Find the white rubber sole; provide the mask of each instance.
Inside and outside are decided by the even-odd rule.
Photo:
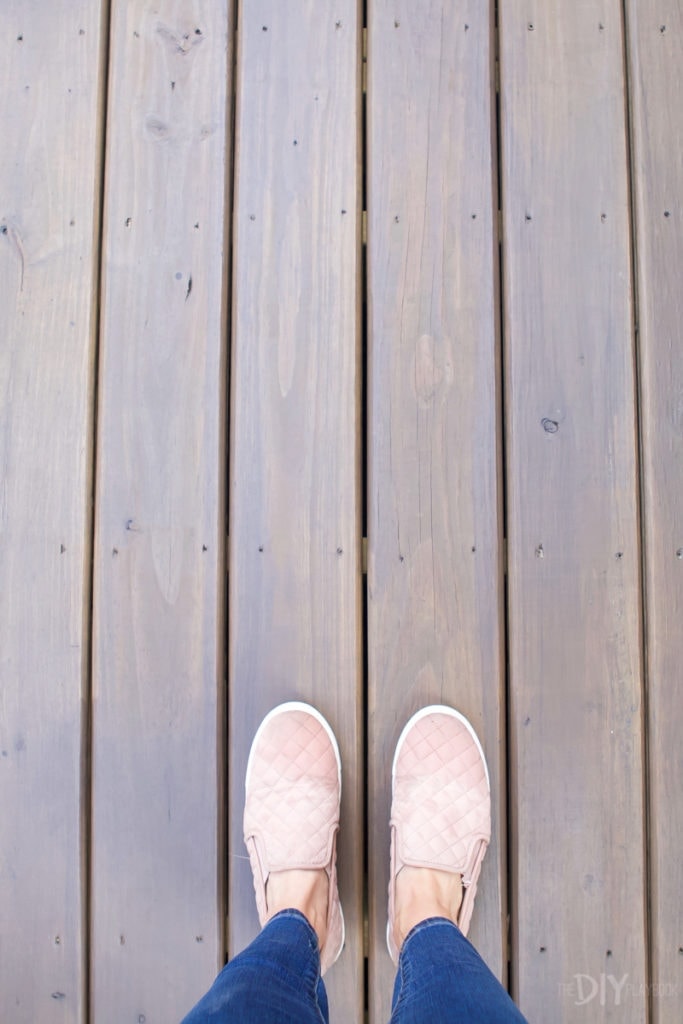
[[[322,725],[330,740],[335,754],[338,772],[338,779],[341,793],[341,759],[337,741],[333,731],[328,722],[316,708],[304,702],[290,701],[281,704],[272,709],[264,718],[256,731],[251,747],[246,770],[245,783],[245,791],[249,784],[254,752],[258,741],[263,731],[273,718],[289,711],[299,711],[309,714]]]
[[[444,714],[456,719],[464,725],[475,742],[483,761],[486,774],[487,785],[490,794],[490,781],[488,767],[485,755],[479,739],[472,725],[464,715],[451,707],[443,705],[430,705],[419,710],[410,718],[402,731],[396,746],[392,767],[392,792],[395,776],[396,766],[401,747],[408,733],[417,722],[423,718],[435,713]]]

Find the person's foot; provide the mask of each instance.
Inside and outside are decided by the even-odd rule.
[[[317,934],[321,951],[325,945],[327,937],[327,926],[329,881],[326,870],[296,869],[272,872],[268,877],[266,888],[266,897],[268,920],[284,909],[297,909],[305,916]]]
[[[442,917],[447,918],[457,924],[463,894],[461,874],[427,868],[404,866],[397,874],[395,884],[394,941],[399,950],[408,933],[421,921],[431,917]]]
[[[482,861],[490,839],[491,823],[488,773],[482,749],[471,725],[460,713],[446,706],[429,706],[416,713],[407,724],[398,740],[392,772],[391,851],[387,944],[393,960],[397,962],[400,948],[410,930],[421,921],[431,917],[443,917],[454,921],[465,935],[470,921]]]
[[[337,887],[336,864],[336,837],[338,832],[341,792],[341,765],[338,747],[332,730],[321,714],[307,704],[291,702],[275,708],[265,717],[254,738],[247,767],[245,788],[244,835],[252,867],[259,920],[263,927],[280,910],[296,909],[303,913],[319,936],[322,974],[339,957],[344,941],[344,922]]]

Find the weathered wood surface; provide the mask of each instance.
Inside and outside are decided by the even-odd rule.
[[[232,36],[227,3],[115,0],[112,11],[103,267],[103,293],[98,431],[94,611],[92,1019],[102,1022],[178,1020],[203,993],[224,961],[222,732],[224,623],[226,317],[226,179],[230,158],[228,86]]]
[[[1,5],[0,18],[0,1019],[8,1024],[178,1020],[207,988],[224,959],[227,864],[232,953],[258,930],[241,826],[245,759],[260,717],[281,699],[309,699],[330,719],[343,748],[344,800],[339,868],[349,941],[327,980],[334,1020],[363,1019],[363,793],[368,792],[370,1020],[386,1020],[393,974],[385,949],[390,764],[397,736],[411,711],[427,701],[445,701],[465,711],[480,732],[492,771],[495,839],[484,866],[471,937],[505,980],[505,915],[511,913],[511,977],[528,1020],[645,1022],[660,1024],[679,1022],[683,977],[681,898],[681,699],[683,351],[681,347],[683,19],[676,0],[500,3],[504,331],[499,342],[492,10],[444,0],[368,3],[367,617],[368,693],[363,697],[361,313],[361,4],[250,0],[240,5],[235,220],[231,220],[232,84],[236,2],[124,0],[54,3]],[[508,531],[509,727],[511,894],[507,899],[502,510],[504,475]],[[230,484],[230,857],[225,843],[225,494]],[[643,666],[647,683],[651,971],[646,956]],[[96,480],[92,478],[98,302],[101,318]],[[227,449],[227,325],[233,316],[231,447]],[[102,143],[107,135],[104,251],[99,253]],[[632,183],[629,190],[625,58],[630,78]],[[642,546],[639,534],[638,441],[642,455]],[[634,346],[632,269],[637,287],[639,334]],[[230,243],[234,259],[232,309],[227,303]],[[640,647],[644,598],[647,665]],[[366,706],[368,776],[362,758]]]
[[[309,700],[328,718],[339,740],[343,766],[342,830],[339,854],[340,886],[347,927],[346,949],[328,977],[332,1013],[338,1021],[360,1020],[363,996],[361,895],[362,891],[361,596],[359,429],[359,134],[360,30],[356,0],[341,0],[334,8],[310,1],[286,6],[275,0],[240,5],[237,80],[230,521],[229,747],[230,751],[230,953],[239,951],[258,931],[251,876],[242,837],[245,767],[252,736],[264,714],[283,699]]]
[[[103,84],[102,4],[59,0],[49,4],[2,3],[0,20],[0,468],[0,1019],[8,1024],[78,1024],[85,1020],[86,893],[87,779],[84,765],[88,694],[90,519],[97,262],[102,121],[99,116]]]
[[[495,972],[503,974],[505,895],[505,804],[502,620],[503,589],[497,291],[497,210],[491,7],[434,0],[419,4],[378,0],[369,9],[368,42],[368,611],[369,698],[368,735],[370,990],[373,1022],[388,1020],[394,969],[386,950],[391,764],[400,730],[413,712],[427,703],[448,703],[469,716],[486,750],[492,781],[494,837],[485,862],[471,936]]]
[[[606,989],[590,1002],[590,1020],[642,1022],[646,1014],[639,986],[646,982],[640,606],[636,412],[634,390],[633,307],[621,3],[512,2],[500,7],[505,373],[506,380],[512,858],[513,978],[521,1006],[532,1022],[585,1020],[586,1007],[576,1004],[593,990],[585,975]],[[619,981],[628,974],[628,988],[617,989],[608,979]]]
[[[653,1006],[652,1024],[673,1024],[680,1020],[683,991],[683,856],[683,803],[680,798],[683,775],[683,702],[682,697],[683,623],[683,361],[681,272],[683,265],[683,13],[677,0],[654,4],[653,0],[641,0],[627,4],[627,34],[630,69],[640,365],[647,658],[649,720],[651,912]]]

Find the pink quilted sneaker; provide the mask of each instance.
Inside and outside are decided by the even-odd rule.
[[[422,708],[407,723],[397,744],[392,771],[391,854],[387,940],[390,955],[396,964],[399,953],[394,937],[396,876],[404,866],[438,869],[462,875],[464,891],[457,924],[464,935],[468,931],[481,866],[491,835],[490,793],[488,772],[482,748],[471,724],[458,712],[446,706],[435,705]]]
[[[341,763],[337,742],[329,725],[317,710],[304,703],[290,701],[275,708],[264,718],[253,740],[246,772],[246,797],[244,817],[244,836],[252,868],[259,920],[263,927],[268,919],[266,885],[271,872],[295,869],[325,869],[330,880],[327,920],[327,937],[321,955],[321,973],[325,972],[338,957],[344,944],[344,924],[337,886],[336,863],[336,838],[339,826],[341,790]]]

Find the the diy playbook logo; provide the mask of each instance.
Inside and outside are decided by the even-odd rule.
[[[681,994],[681,986],[674,983],[635,983],[630,981],[628,973],[620,977],[609,973],[601,973],[596,976],[590,974],[580,973],[573,975],[572,981],[560,984],[561,993],[567,998],[571,998],[575,1006],[598,1005],[602,1007],[610,1005],[618,1007],[630,999],[645,999],[650,996],[654,998],[678,998]]]

